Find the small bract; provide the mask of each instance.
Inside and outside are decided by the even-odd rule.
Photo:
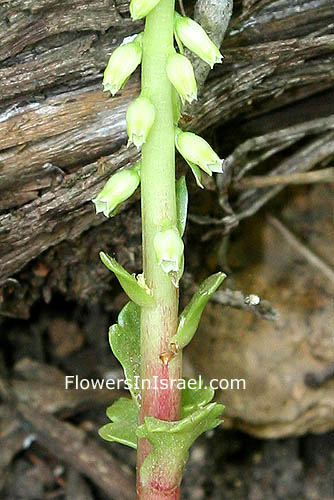
[[[173,120],[175,125],[177,125],[179,121],[181,114],[181,102],[180,97],[178,93],[174,87],[172,87],[172,96],[173,116]]]
[[[140,162],[138,162],[131,168],[122,170],[112,175],[98,195],[92,200],[95,205],[96,213],[102,212],[107,218],[110,214],[114,215],[122,202],[130,198],[140,183]]]

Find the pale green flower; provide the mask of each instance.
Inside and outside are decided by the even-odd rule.
[[[132,42],[123,44],[114,50],[110,58],[104,73],[103,83],[104,91],[110,91],[114,95],[119,91],[140,63],[142,58],[141,35],[138,35]]]
[[[140,96],[129,105],[126,115],[127,130],[129,139],[128,144],[133,143],[138,149],[145,143],[155,118],[155,107],[147,97]]]
[[[153,243],[158,264],[160,265],[165,273],[173,272],[177,272],[181,269],[182,265],[184,246],[182,239],[176,227],[162,230],[156,234]]]
[[[130,13],[133,20],[137,20],[141,19],[147,15],[159,2],[161,0],[131,0],[130,5]]]
[[[140,183],[140,162],[137,162],[132,168],[119,171],[112,175],[98,195],[92,200],[95,205],[96,213],[102,212],[107,218],[110,214],[115,215],[120,205],[129,198],[130,198]]]
[[[177,149],[187,162],[197,165],[209,175],[212,175],[213,172],[222,173],[222,168],[223,160],[218,157],[218,156],[208,143],[201,137],[191,132],[184,132],[180,129],[176,127],[175,140],[175,144]]]
[[[176,35],[187,48],[193,52],[199,57],[210,65],[211,69],[214,64],[221,62],[223,57],[216,46],[211,40],[203,28],[191,18],[182,16],[175,12],[174,30]]]
[[[197,99],[197,87],[193,69],[191,62],[183,55],[174,52],[168,56],[166,67],[167,75],[170,81],[173,85],[179,94],[183,102],[187,100],[190,104],[192,101]]]

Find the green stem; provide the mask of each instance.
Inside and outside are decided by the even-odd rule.
[[[176,331],[178,307],[178,292],[170,278],[157,263],[153,245],[154,236],[166,225],[176,225],[175,171],[174,131],[172,105],[172,88],[167,76],[165,68],[167,56],[173,45],[173,30],[174,0],[161,0],[155,9],[147,16],[143,41],[142,82],[142,89],[154,105],[156,110],[155,122],[150,132],[147,142],[142,149],[141,184],[143,246],[143,270],[148,286],[153,290],[156,306],[152,308],[142,308],[141,319],[141,378],[150,381],[150,388],[147,382],[142,389],[140,424],[144,421],[144,416],[153,416],[159,419],[173,421],[179,419],[180,399],[180,390],[170,384],[168,390],[160,386],[160,380],[180,379],[181,375],[181,356],[177,355],[167,363],[162,361],[169,359],[168,348],[169,341]],[[142,484],[140,477],[140,468],[150,449],[150,444],[142,438],[138,446],[137,483],[137,499],[142,500],[159,500],[164,499],[175,500],[179,498],[178,478],[170,477],[168,471],[155,468],[148,483]]]

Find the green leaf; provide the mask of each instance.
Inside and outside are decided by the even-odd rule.
[[[183,235],[185,230],[187,215],[188,197],[188,193],[187,189],[185,176],[181,176],[176,183],[176,194],[177,216],[177,227],[179,231],[181,238]]]
[[[105,266],[114,273],[120,284],[131,300],[141,307],[153,306],[155,303],[151,291],[143,281],[143,279],[137,280],[135,276],[130,274],[114,259],[105,253],[100,251],[100,257]]]
[[[146,438],[152,443],[152,450],[145,459],[140,470],[140,478],[144,485],[149,483],[154,470],[162,470],[169,480],[176,484],[181,480],[182,471],[188,458],[188,451],[190,447],[200,434],[217,426],[221,423],[220,416],[224,410],[224,406],[214,402],[194,412],[190,415],[176,422],[169,422],[157,419],[153,417],[146,417],[144,423],[137,427],[136,435],[140,438]]]
[[[131,447],[135,449],[137,448],[137,439],[136,432],[138,417],[138,410],[137,406],[133,400],[125,398],[121,398],[108,408],[107,409],[107,416],[112,422],[105,425],[99,429],[99,435],[104,439],[108,441],[115,441]]]
[[[208,387],[203,387],[200,381],[194,381],[192,378],[191,380],[185,377],[186,387],[182,390],[181,397],[181,419],[189,415],[195,411],[206,405],[212,401],[215,392],[212,388]]]
[[[112,351],[121,364],[123,368],[130,392],[134,400],[138,405],[140,389],[140,307],[130,301],[122,309],[118,316],[118,323],[111,326],[109,330],[109,340]]]
[[[189,303],[179,317],[179,322],[177,331],[175,336],[172,337],[169,345],[172,350],[176,350],[183,349],[192,339],[196,331],[204,308],[208,301],[216,290],[220,285],[226,276],[224,273],[220,272],[209,277],[201,284]]]

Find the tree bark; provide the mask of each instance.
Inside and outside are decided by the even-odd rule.
[[[26,317],[32,302],[42,295],[48,301],[54,289],[83,300],[90,300],[105,292],[104,279],[106,275],[99,265],[96,252],[105,244],[121,254],[120,260],[134,270],[139,268],[139,218],[129,202],[118,220],[111,224],[102,216],[95,216],[91,199],[99,190],[112,171],[134,162],[137,153],[132,148],[126,149],[125,109],[139,90],[138,73],[114,99],[101,90],[102,73],[110,54],[123,38],[142,29],[142,22],[133,23],[128,17],[128,1],[94,0],[88,3],[82,0],[0,0],[0,61],[0,286],[0,310],[6,315]],[[229,194],[240,178],[255,165],[260,165],[273,174],[303,171],[330,163],[333,158],[333,119],[328,115],[334,115],[334,13],[332,0],[277,0],[265,1],[245,0],[236,3],[233,18],[222,48],[224,63],[211,72],[199,102],[183,119],[183,126],[199,133],[218,126],[223,133],[221,150],[227,154],[226,173],[218,185],[220,201],[218,223],[224,225],[226,231],[261,207],[267,201],[266,192],[276,193],[277,187],[239,191],[230,202]],[[283,153],[286,167],[279,164],[275,155]],[[250,144],[243,141],[253,135],[263,137]],[[324,120],[325,126],[316,128],[314,120]],[[273,169],[264,161],[273,158]],[[80,281],[77,276],[79,266],[82,271]],[[287,163],[293,163],[292,171]]]

